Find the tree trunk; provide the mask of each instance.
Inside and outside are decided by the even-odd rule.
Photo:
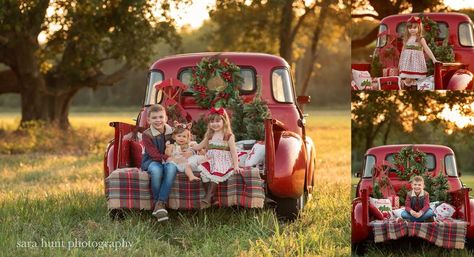
[[[27,126],[27,123],[31,121],[39,121],[51,125],[56,125],[63,129],[69,129],[70,125],[68,117],[71,102],[73,97],[77,92],[77,90],[73,90],[63,93],[55,95],[51,94],[48,94],[34,87],[30,90],[21,93],[22,107],[22,117],[20,126]]]
[[[289,40],[289,36],[292,31],[292,24],[294,19],[293,6],[293,1],[285,1],[284,5],[283,5],[281,14],[280,23],[279,40],[280,44],[279,51],[280,56],[287,61],[289,65],[292,65],[293,58],[292,53],[292,47],[293,41]]]
[[[308,90],[310,80],[313,74],[314,69],[314,65],[317,58],[318,46],[320,38],[320,35],[325,25],[326,18],[329,12],[329,6],[332,0],[324,0],[321,5],[321,7],[318,21],[313,34],[311,46],[307,51],[309,51],[310,60],[309,61],[308,69],[304,77],[300,93],[302,95],[306,95]]]

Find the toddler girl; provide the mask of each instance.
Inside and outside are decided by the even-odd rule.
[[[203,140],[197,145],[192,148],[195,150],[199,150],[206,147],[207,149],[207,157],[208,161],[198,166],[201,171],[201,180],[206,183],[206,194],[201,203],[202,208],[206,208],[210,206],[213,197],[217,189],[218,183],[226,181],[233,173],[240,173],[241,171],[238,160],[235,143],[235,138],[231,131],[230,122],[226,111],[222,108],[219,109],[211,108],[208,118],[208,125],[206,133]],[[217,204],[217,202],[212,202],[213,204]]]
[[[427,69],[424,55],[424,51],[434,63],[438,62],[422,36],[422,27],[421,18],[413,16],[407,21],[405,30],[404,43],[399,62],[400,77],[404,83],[406,88],[410,88],[412,86],[416,86],[416,80],[421,79],[426,77]]]
[[[172,136],[174,143],[167,142],[165,153],[169,156],[171,156],[167,159],[167,163],[172,163],[176,165],[179,172],[184,172],[190,181],[196,181],[200,179],[193,174],[193,170],[197,170],[198,165],[205,160],[205,157],[201,155],[193,155],[191,146],[197,142],[190,142],[191,136],[190,127],[191,129],[191,123],[185,124],[181,124],[175,121]]]

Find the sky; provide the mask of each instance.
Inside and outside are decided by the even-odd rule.
[[[449,6],[455,10],[463,9],[468,8],[474,8],[474,0],[444,0],[445,4]]]
[[[199,28],[206,19],[209,19],[209,16],[207,6],[213,6],[216,0],[198,0],[200,1],[195,1],[191,5],[186,7],[183,5],[179,6],[173,11],[171,15],[176,21],[177,26],[180,27],[187,25],[194,29]]]
[[[209,19],[208,11],[207,6],[211,6],[215,4],[215,0],[199,0],[194,3],[188,7],[184,8],[177,8],[177,12],[174,12],[173,16],[176,20],[178,27],[183,27],[181,26],[188,25],[194,29],[199,28],[202,24],[204,20]],[[474,8],[474,0],[444,0],[445,4],[456,10],[467,8]]]

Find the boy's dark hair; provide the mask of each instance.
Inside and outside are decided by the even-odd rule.
[[[157,112],[164,111],[166,114],[166,111],[164,107],[162,105],[158,104],[153,104],[155,105],[151,105],[148,109],[148,118],[152,112]]]

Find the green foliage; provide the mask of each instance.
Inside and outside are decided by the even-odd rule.
[[[268,108],[267,104],[261,97],[261,86],[259,81],[257,84],[257,91],[256,95],[253,100],[249,103],[244,103],[240,100],[233,103],[230,107],[232,114],[232,120],[231,125],[237,141],[240,140],[247,139],[264,140],[265,134],[264,122],[266,118],[270,117],[270,112]]]
[[[372,195],[373,198],[379,199],[383,199],[383,196],[381,192],[380,185],[376,182],[374,180]]]
[[[378,55],[374,55],[371,65],[371,69],[370,73],[372,77],[381,77],[382,75],[382,70],[383,68],[381,62],[380,64],[380,59]]]
[[[201,115],[199,119],[194,121],[193,120],[193,125],[191,130],[192,134],[196,137],[194,141],[201,142],[207,130],[207,123],[204,115]]]
[[[448,178],[441,173],[437,176],[437,177],[433,178],[433,186],[432,191],[430,194],[430,200],[433,201],[450,202],[449,187]]]
[[[235,140],[238,141],[242,140],[247,139],[246,134],[247,134],[245,129],[246,125],[244,122],[244,105],[243,101],[234,101],[229,107],[229,109],[232,110],[231,122],[231,126],[233,133],[235,136]]]
[[[251,103],[245,104],[243,109],[244,117],[243,122],[245,125],[246,130],[247,138],[251,139],[260,140],[264,140],[265,135],[264,124],[265,119],[269,117],[269,111],[266,102],[261,99],[260,97],[256,97]]]
[[[448,39],[443,40],[443,43],[440,45],[436,44],[433,39],[429,41],[428,45],[432,51],[437,60],[444,63],[451,63],[455,61],[453,47],[451,44],[448,44]],[[427,63],[427,67],[429,75],[434,73],[434,65],[432,61],[428,59]]]
[[[399,200],[400,206],[404,206],[405,204],[406,197],[408,192],[407,188],[404,184],[399,190],[397,194],[399,196]]]

